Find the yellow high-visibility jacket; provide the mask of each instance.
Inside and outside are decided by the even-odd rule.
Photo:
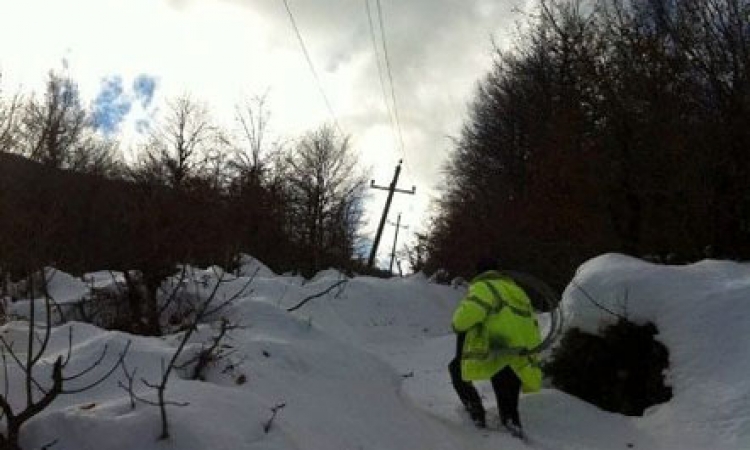
[[[460,302],[453,316],[452,323],[454,331],[458,333],[466,333],[461,359],[461,373],[464,380],[486,380],[491,378],[506,366],[510,366],[522,382],[523,392],[535,392],[541,388],[542,375],[537,354],[522,354],[538,346],[541,340],[538,324],[530,301],[525,292],[511,279],[495,271],[489,271],[479,275],[471,281],[468,294]]]

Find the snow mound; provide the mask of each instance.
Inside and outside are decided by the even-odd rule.
[[[246,254],[241,254],[239,260],[240,267],[239,268],[239,276],[252,276],[254,275],[258,278],[270,278],[275,276],[275,273],[258,259]]]
[[[579,268],[574,280],[565,291],[562,305],[567,327],[578,327],[593,333],[602,325],[614,322],[617,318],[602,308],[638,323],[653,322],[660,331],[656,338],[670,350],[670,367],[666,382],[672,387],[674,396],[668,403],[651,407],[640,421],[643,427],[661,435],[669,442],[691,442],[692,448],[739,448],[750,443],[750,356],[747,337],[750,333],[750,265],[724,261],[707,260],[684,266],[667,266],[654,264],[617,254],[607,254],[589,261]]]
[[[25,290],[27,295],[33,292],[34,299],[24,298],[5,306],[11,317],[22,318],[30,317],[32,303],[34,306],[35,320],[42,321],[46,320],[45,302],[43,288],[45,283],[47,292],[52,302],[56,304],[55,311],[62,307],[72,307],[90,293],[90,287],[84,281],[69,274],[51,267],[45,267],[44,272],[44,282],[37,274],[33,277],[32,284],[33,291],[27,286]]]
[[[45,278],[47,281],[47,287],[49,294],[58,304],[73,303],[78,301],[82,298],[89,292],[89,288],[82,280],[64,272],[50,267],[45,269]],[[39,294],[37,298],[41,297]]]
[[[339,280],[349,278],[345,274],[338,270],[334,268],[331,268],[317,272],[311,279],[310,282],[318,282],[324,280]]]

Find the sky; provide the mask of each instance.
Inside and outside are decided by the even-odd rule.
[[[425,226],[430,200],[439,194],[442,167],[451,148],[451,137],[458,134],[477,81],[490,69],[493,37],[500,46],[508,45],[522,15],[516,11],[530,0],[380,0],[391,77],[388,73],[381,40],[373,47],[365,0],[287,0],[320,81],[318,85],[302,51],[283,0],[0,0],[0,67],[3,91],[39,92],[49,69],[64,70],[78,82],[82,98],[91,104],[103,132],[120,137],[125,142],[133,142],[146,133],[167,99],[185,93],[208,103],[215,119],[231,128],[235,104],[266,92],[273,134],[284,142],[326,123],[335,123],[348,136],[378,185],[389,185],[398,160],[405,160],[399,187],[406,189],[416,186],[416,196],[395,195],[390,217],[394,222],[399,212],[408,228],[399,235],[405,241]],[[387,193],[373,189],[367,203],[367,234],[373,234]],[[387,226],[379,254],[385,261],[392,242],[394,227]],[[368,0],[377,39],[381,36],[376,0]],[[401,140],[393,117],[392,88],[401,130]],[[380,83],[378,60],[383,70],[385,89]]]

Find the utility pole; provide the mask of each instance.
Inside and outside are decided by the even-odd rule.
[[[402,228],[407,229],[409,226],[400,226],[401,218],[401,214],[399,213],[396,224],[390,222],[388,223],[395,226],[395,235],[393,245],[390,262],[389,267],[389,272],[393,273],[393,264],[395,259],[397,242],[399,231]]]
[[[412,187],[411,191],[397,189],[396,187],[401,170],[402,159],[399,162],[396,168],[393,180],[389,187],[377,186],[372,179],[370,187],[374,189],[388,190],[389,192],[373,244],[368,262],[368,267],[372,268],[374,263],[383,229],[387,218],[388,213],[392,200],[394,192],[396,192],[413,195],[416,191],[416,186]]]
[[[401,260],[398,260],[396,261],[399,272],[399,277],[403,277],[402,262]]]

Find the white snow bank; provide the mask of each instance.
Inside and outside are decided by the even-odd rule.
[[[659,330],[657,337],[670,351],[670,368],[666,378],[673,390],[674,398],[667,403],[651,408],[644,418],[636,420],[640,426],[652,433],[660,435],[667,448],[711,448],[750,448],[750,340],[750,265],[724,261],[708,260],[685,266],[671,266],[657,265],[621,255],[611,254],[593,259],[580,267],[573,282],[565,291],[563,305],[567,327],[579,327],[594,333],[600,325],[614,322],[616,318],[595,305],[584,295],[583,289],[602,306],[637,323],[653,322]]]
[[[247,381],[240,385],[221,363],[211,373],[207,382],[189,381],[173,377],[166,392],[170,400],[191,403],[186,408],[169,407],[173,439],[160,443],[156,439],[160,431],[158,409],[142,404],[131,410],[127,395],[116,387],[117,380],[125,381],[120,373],[95,390],[59,399],[25,429],[23,445],[35,449],[58,438],[58,449],[153,449],[160,448],[189,449],[331,449],[372,448],[413,450],[419,448],[454,450],[462,441],[438,422],[404,405],[398,394],[399,377],[391,367],[373,356],[328,336],[306,322],[292,316],[270,303],[243,297],[234,310],[243,316],[245,328],[234,333],[230,344],[238,348],[234,361],[241,361],[238,371],[243,372]],[[138,376],[154,382],[158,376],[161,359],[168,358],[176,345],[176,338],[134,338],[128,358],[128,367],[139,369]],[[82,327],[82,338],[74,347],[74,372],[95,359],[105,342],[112,348],[122,348],[127,336],[94,329],[81,324],[72,324],[76,332]],[[287,405],[279,412],[269,435],[262,430],[271,415],[271,407],[283,403]],[[54,334],[50,362],[64,346],[57,341],[68,333],[62,326]],[[154,392],[138,382],[140,395],[153,399]],[[22,401],[20,394],[12,401],[17,404]]]
[[[82,280],[64,272],[47,266],[44,270],[44,282],[37,273],[31,282],[32,286],[28,286],[29,281],[20,284],[25,284],[24,295],[33,295],[33,299],[26,298],[10,302],[6,301],[4,306],[10,317],[19,318],[30,318],[32,304],[34,307],[35,321],[46,321],[46,302],[43,287],[46,282],[46,288],[53,305],[54,321],[58,321],[60,309],[71,308],[91,291],[89,286]]]
[[[275,273],[258,259],[246,254],[241,254],[239,260],[240,265],[239,272],[239,276],[252,276],[254,275],[258,278],[270,278],[275,276]]]
[[[246,260],[260,270],[246,291],[242,290],[255,268],[239,277],[226,274],[216,293],[218,301],[243,293],[222,315],[243,327],[230,333],[226,342],[233,355],[209,367],[206,382],[186,380],[186,372],[174,373],[166,391],[169,400],[190,403],[187,407],[169,407],[172,439],[157,442],[160,429],[158,409],[142,404],[131,410],[128,396],[117,384],[125,379],[121,371],[91,391],[58,398],[49,409],[30,421],[21,433],[24,448],[39,448],[57,439],[56,450],[91,449],[193,450],[206,449],[329,450],[482,450],[486,449],[669,450],[695,449],[744,450],[750,447],[750,354],[747,337],[750,333],[750,266],[709,260],[689,266],[659,266],[618,255],[606,255],[584,263],[562,301],[567,327],[578,326],[593,331],[613,318],[590,303],[574,285],[578,284],[604,306],[639,322],[652,321],[660,328],[658,338],[671,350],[669,380],[676,394],[670,402],[649,409],[644,417],[633,418],[607,412],[553,389],[521,397],[521,414],[532,443],[528,445],[495,430],[479,432],[470,423],[451,387],[446,367],[455,350],[455,338],[450,329],[450,317],[465,288],[432,284],[422,276],[386,280],[368,277],[348,278],[342,289],[327,290],[341,278],[332,271],[308,282],[263,271],[262,262]],[[75,322],[53,329],[49,349],[35,373],[46,383],[55,358],[67,354],[69,330],[73,331],[73,357],[66,373],[79,372],[98,359],[105,345],[110,350],[100,366],[75,383],[84,383],[105,370],[129,341],[128,368],[137,368],[137,393],[152,399],[155,393],[139,380],[157,381],[163,360],[171,358],[181,335],[158,338],[131,336]],[[211,293],[221,273],[210,267],[187,280],[184,285],[200,299]],[[24,403],[23,374],[12,362],[8,364],[11,402],[18,407]],[[0,333],[18,349],[25,348],[26,323],[13,322],[0,327]],[[217,332],[208,324],[200,326],[186,350],[186,359]],[[489,383],[477,383],[488,411],[489,423],[497,428],[497,409]],[[274,406],[284,403],[268,434],[263,431]],[[57,292],[74,292],[79,282],[69,278]],[[308,299],[306,304],[290,314],[287,309]],[[92,278],[105,283],[105,276]]]

